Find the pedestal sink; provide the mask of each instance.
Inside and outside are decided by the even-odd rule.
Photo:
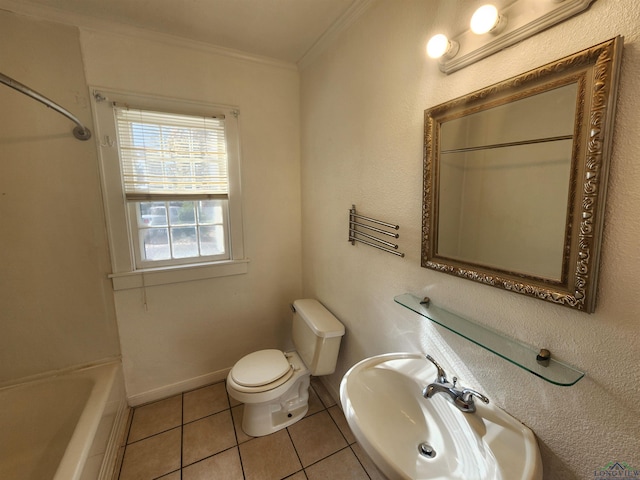
[[[420,354],[408,353],[393,353],[372,357],[359,362],[346,373],[341,383],[340,398],[346,418],[357,440],[388,479],[542,480],[542,465],[535,436],[529,428],[496,406],[477,402],[476,413],[463,413],[441,393],[427,399],[422,396],[422,389],[436,379],[436,368]]]

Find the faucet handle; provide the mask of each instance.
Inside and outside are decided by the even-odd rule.
[[[479,399],[486,404],[488,404],[490,400],[484,395],[472,389],[464,388],[462,391],[462,401],[466,403],[471,403],[473,400],[473,396]]]
[[[464,388],[460,393],[453,401],[456,406],[463,412],[468,413],[472,413],[476,411],[476,405],[475,407],[474,397],[478,398],[485,403],[489,403],[489,399],[482,394],[474,390],[468,388]]]
[[[438,375],[437,381],[440,383],[447,383],[448,381],[446,377],[446,374],[444,370],[436,360],[428,354],[427,353],[426,358],[426,359],[433,363],[437,369],[437,377]]]

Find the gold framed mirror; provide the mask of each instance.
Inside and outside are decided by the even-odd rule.
[[[425,110],[422,266],[439,271],[591,313],[595,307],[602,230],[617,87],[623,42],[622,36],[480,90]]]

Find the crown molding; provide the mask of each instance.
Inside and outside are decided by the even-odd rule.
[[[264,56],[257,55],[186,38],[168,34],[85,15],[66,11],[52,7],[33,4],[25,0],[0,0],[0,10],[8,11],[16,14],[76,27],[82,31],[112,34],[168,44],[169,45],[198,50],[207,53],[229,57],[239,60],[292,70],[298,70],[296,64]]]
[[[312,63],[340,34],[346,30],[369,9],[376,0],[354,0],[350,6],[318,39],[297,63],[290,63],[269,57],[257,55],[186,38],[167,34],[90,16],[66,11],[53,7],[33,4],[26,0],[0,0],[0,10],[5,10],[16,14],[76,27],[85,32],[105,33],[132,37],[201,51],[212,54],[220,55],[244,61],[267,65],[292,70],[302,70]]]
[[[348,9],[326,30],[305,54],[301,58],[297,63],[299,69],[303,70],[311,64],[321,53],[325,51],[328,47],[340,34],[348,29],[352,25],[374,4],[376,0],[354,0]]]

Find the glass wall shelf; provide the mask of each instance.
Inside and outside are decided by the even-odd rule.
[[[396,302],[439,325],[490,351],[508,361],[555,385],[566,386],[574,385],[586,374],[552,358],[545,365],[537,360],[538,350],[507,337],[500,333],[449,312],[430,303],[423,304],[421,299],[411,294],[403,294],[393,298]]]

